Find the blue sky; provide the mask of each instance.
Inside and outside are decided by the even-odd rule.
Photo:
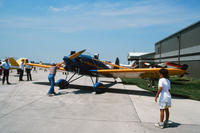
[[[154,43],[192,24],[200,20],[200,0],[0,0],[0,59],[6,56],[21,57],[26,57],[32,60],[48,62],[57,62],[61,61],[64,55],[68,55],[71,50],[79,50],[86,49],[89,54],[99,53],[102,60],[107,60],[114,61],[116,57],[119,57],[122,63],[127,63],[127,58],[128,52],[154,52]]]

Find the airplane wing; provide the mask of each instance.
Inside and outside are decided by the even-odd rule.
[[[92,70],[92,72],[96,72],[102,75],[105,75],[110,74],[115,78],[159,78],[159,70],[162,68],[137,68],[135,69],[113,69],[97,70]],[[187,70],[183,70],[175,68],[165,68],[168,70],[169,74],[169,76],[178,75],[183,76],[186,71]]]
[[[116,67],[120,69],[129,69],[127,67],[121,66],[114,64],[104,61],[96,59],[94,59],[94,60],[104,63],[113,67]]]
[[[51,66],[52,65],[47,65],[37,64],[31,63],[27,63],[28,65],[37,67],[46,68],[50,68]],[[57,69],[65,71],[66,70],[62,67],[60,67]]]
[[[10,66],[11,64],[10,68],[13,69],[19,69],[19,65],[14,58],[11,57],[7,59],[9,59]]]
[[[69,58],[69,60],[71,60],[77,57],[81,54],[87,50],[82,50],[78,52],[73,54],[67,58]],[[38,67],[46,68],[50,68],[51,66],[52,65],[47,65],[37,64],[31,63],[27,63],[28,65]],[[67,71],[62,67],[60,67],[61,65],[65,62],[63,61],[55,65],[59,66],[59,67],[58,69],[63,71]]]
[[[26,63],[27,58],[21,58],[16,61],[14,58],[10,57],[8,58],[9,60],[9,62],[11,66],[9,67],[12,69],[19,69],[19,65],[21,62],[21,60],[24,60]]]

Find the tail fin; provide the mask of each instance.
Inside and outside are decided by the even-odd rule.
[[[135,61],[132,61],[131,65],[130,63],[132,69],[133,68],[135,67]]]
[[[9,58],[9,61],[12,67],[13,66],[19,67],[19,65],[14,58],[10,57],[12,58]]]
[[[120,62],[118,57],[117,57],[115,62],[115,66],[116,65],[120,66]],[[114,66],[113,70],[114,69],[119,69],[119,67]]]

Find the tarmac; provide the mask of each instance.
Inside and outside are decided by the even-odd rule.
[[[58,94],[58,95],[52,97],[46,96],[49,89],[48,77],[48,73],[41,70],[37,72],[32,72],[33,81],[20,81],[14,70],[10,75],[10,79],[11,85],[2,85],[0,82],[0,133],[65,133],[67,132],[72,133],[161,133],[200,133],[200,102],[192,100],[177,97],[173,97],[172,102],[172,107],[170,110],[170,127],[162,129],[154,127],[154,123],[159,122],[159,107],[157,103],[155,103],[154,98],[155,94],[151,92],[142,89],[134,85],[123,85],[118,78],[118,84],[114,84],[112,78],[100,78],[100,81],[110,87],[105,93],[97,94],[93,93],[92,83],[89,77],[84,77],[70,84],[68,88],[60,90],[56,85],[55,90]],[[57,72],[56,79],[65,78],[65,76],[61,72]],[[26,76],[24,76],[24,80],[26,80]]]

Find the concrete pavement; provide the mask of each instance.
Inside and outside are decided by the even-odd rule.
[[[69,89],[58,90],[58,86],[54,88],[59,95],[51,97],[47,96],[46,94],[49,88],[47,77],[49,72],[38,71],[37,73],[33,73],[33,81],[31,82],[25,81],[19,82],[15,74],[16,73],[11,73],[10,79],[11,85],[0,85],[0,132],[5,133],[46,133],[44,132],[53,133],[71,132],[82,133],[134,133],[132,132],[141,133],[165,132],[168,133],[172,132],[195,133],[199,132],[200,128],[200,122],[199,118],[200,114],[200,102],[192,100],[177,98],[173,98],[173,104],[170,113],[171,126],[169,128],[159,129],[154,127],[154,123],[159,120],[159,107],[154,101],[154,97],[152,93],[139,88],[133,85],[114,84],[108,89],[106,93],[96,95],[96,94],[92,92],[92,83],[89,77],[84,77],[72,83],[69,87]],[[99,78],[105,84],[109,84],[114,80],[107,78]],[[58,72],[55,79],[65,78],[65,76]]]

